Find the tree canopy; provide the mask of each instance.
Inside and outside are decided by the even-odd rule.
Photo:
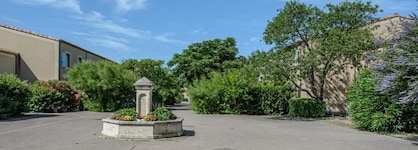
[[[168,66],[171,67],[174,75],[179,77],[182,83],[191,83],[193,80],[198,79],[206,78],[210,77],[210,73],[214,71],[219,72],[223,72],[230,68],[236,67],[235,60],[238,53],[238,48],[236,48],[236,42],[234,38],[229,37],[224,40],[220,39],[216,39],[204,41],[199,43],[193,43],[187,47],[189,48],[183,50],[181,54],[176,53],[173,58],[173,59],[168,62]]]
[[[169,104],[173,104],[181,101],[180,88],[177,83],[178,83],[177,79],[173,76],[168,68],[164,67],[164,61],[162,60],[143,59],[139,61],[135,59],[129,59],[127,60],[123,60],[121,64],[123,68],[127,69],[132,71],[137,79],[144,77],[148,78],[148,79],[154,83],[153,97],[152,97],[154,105]]]
[[[342,2],[336,5],[332,4],[327,4],[324,11],[315,6],[309,5],[295,1],[290,1],[285,4],[284,9],[279,9],[276,17],[269,21],[264,33],[264,41],[268,44],[275,44],[274,48],[269,52],[271,57],[268,61],[275,64],[275,73],[282,78],[293,83],[299,89],[305,92],[313,98],[321,101],[324,97],[324,91],[327,80],[339,74],[349,66],[361,66],[360,61],[364,59],[364,52],[368,50],[374,49],[374,39],[371,31],[374,27],[367,26],[367,23],[373,20],[373,15],[378,12],[378,5],[373,5],[369,2],[364,3],[360,1],[349,2],[349,1]],[[307,86],[301,86],[298,82],[304,82]]]

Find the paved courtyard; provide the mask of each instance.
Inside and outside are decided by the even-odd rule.
[[[105,137],[100,135],[102,127],[101,119],[109,116],[113,113],[75,112],[68,113],[34,114],[29,114],[23,117],[7,120],[0,121],[0,150],[26,150],[24,149],[47,150],[65,149],[74,150],[145,150],[149,149],[198,150],[274,150],[278,149],[287,150],[303,150],[307,149],[314,150],[331,150],[335,149],[342,150],[418,150],[418,143],[398,138],[367,132],[360,131],[346,127],[333,125],[326,121],[296,121],[275,119],[269,116],[221,115],[199,115],[189,110],[187,105],[185,104],[180,106],[172,107],[175,114],[180,117],[184,117],[183,127],[185,131],[185,135],[181,137],[152,140],[122,140]]]

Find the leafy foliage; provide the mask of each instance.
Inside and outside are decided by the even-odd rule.
[[[207,114],[216,113],[239,114],[286,114],[288,111],[288,100],[292,95],[291,89],[290,85],[275,85],[267,83],[257,83],[255,78],[248,78],[244,71],[246,70],[231,70],[224,75],[217,73],[213,73],[210,79],[206,79],[195,81],[192,86],[188,89],[188,93],[191,99],[192,108],[199,113]]]
[[[294,1],[286,2],[284,9],[280,9],[278,15],[269,21],[264,33],[264,39],[267,44],[273,44],[276,46],[270,51],[266,62],[275,64],[274,71],[280,79],[284,79],[293,83],[295,87],[305,92],[314,99],[323,100],[325,91],[325,85],[329,79],[343,72],[348,66],[360,66],[360,61],[363,60],[363,53],[367,50],[374,49],[373,37],[371,31],[374,27],[359,27],[372,20],[372,15],[378,12],[378,6],[372,6],[370,2],[364,3],[357,1],[352,2],[346,1],[337,5],[329,4],[325,5],[327,10],[320,10],[319,8]],[[300,86],[299,81],[306,82],[306,87]]]
[[[177,118],[171,111],[163,107],[157,107],[157,108],[148,114],[149,115],[155,115],[156,117],[156,121],[163,121],[175,119]]]
[[[173,76],[168,68],[163,67],[165,61],[159,60],[143,59],[139,61],[134,59],[130,59],[122,61],[122,67],[131,71],[134,72],[135,78],[139,79],[143,77],[147,78],[154,83],[154,86],[152,100],[155,105],[154,107],[163,105],[171,105],[175,103],[179,103],[182,99],[180,87],[177,83],[178,83],[177,79]]]
[[[204,114],[220,113],[220,109],[221,89],[221,85],[217,84],[216,83],[217,78],[212,78],[211,80],[207,79],[196,80],[187,91],[191,101],[191,105],[193,110],[199,113]]]
[[[302,117],[306,117],[311,118],[320,117],[324,115],[326,110],[326,106],[325,102],[313,99],[307,98],[292,98],[294,99],[290,99],[289,104],[290,108],[289,115],[293,116]]]
[[[32,111],[39,112],[57,112],[59,108],[61,108],[68,99],[66,98],[64,94],[55,89],[51,87],[46,86],[45,82],[48,83],[45,81],[36,81],[31,87],[31,88],[33,95],[30,100],[29,103],[29,107]]]
[[[225,40],[217,39],[212,40],[204,41],[200,43],[194,43],[188,46],[188,48],[183,50],[183,53],[174,55],[173,59],[168,62],[168,66],[172,67],[173,73],[175,76],[179,77],[181,81],[181,85],[185,84],[183,83],[190,84],[193,80],[200,79],[204,79],[210,77],[211,72],[223,72],[231,68],[237,67],[237,62],[233,60],[235,60],[238,53],[238,49],[236,47],[236,43],[234,38],[226,38]]]
[[[371,70],[366,69],[359,72],[358,78],[350,88],[346,96],[349,103],[349,113],[351,117],[353,124],[358,128],[365,130],[383,132],[398,132],[396,131],[414,132],[418,131],[418,104],[411,102],[403,104],[397,104],[396,102],[389,100],[391,99],[388,94],[379,92],[375,90],[380,84],[378,80],[374,80],[379,76]]]
[[[391,36],[392,38],[384,41],[389,45],[385,52],[381,54],[380,58],[382,59],[378,64],[374,66],[375,69],[379,75],[379,81],[380,83],[377,89],[379,91],[390,95],[392,100],[397,101],[401,103],[407,103],[411,101],[418,102],[418,18],[416,14],[411,16],[411,20],[407,19],[400,19],[402,25],[400,30],[396,34]],[[396,25],[389,30],[397,30]]]
[[[293,96],[292,87],[290,84],[274,85],[276,84],[268,83],[259,83],[249,88],[251,89],[249,93],[251,99],[247,106],[248,114],[288,114],[289,110],[289,99]]]
[[[133,109],[124,108],[124,109],[117,110],[113,115],[111,118],[112,119],[120,120],[125,121],[134,121],[137,116],[137,112]]]
[[[38,86],[42,86],[46,87],[50,89],[54,89],[55,90],[64,96],[64,99],[60,104],[61,109],[65,109],[65,111],[73,111],[77,109],[82,109],[82,94],[81,92],[77,90],[67,82],[65,81],[54,80],[51,80],[47,81],[37,81],[35,84]]]
[[[73,67],[67,72],[66,76],[71,84],[75,85],[77,89],[82,91],[87,95],[85,106],[88,110],[93,111],[113,111],[117,110],[121,108],[127,108],[135,106],[135,92],[133,86],[135,80],[134,76],[132,72],[125,69],[118,64],[111,62],[107,61],[95,62],[86,61]]]
[[[29,85],[26,81],[20,81],[15,75],[7,74],[0,74],[0,119],[3,119],[11,117],[19,116],[24,112],[28,110],[28,106],[27,103],[32,94],[30,90]]]

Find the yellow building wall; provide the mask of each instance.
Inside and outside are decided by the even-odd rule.
[[[0,27],[0,47],[6,49],[12,50],[18,52],[20,55],[20,62],[18,67],[20,72],[19,77],[23,80],[27,80],[30,82],[37,80],[43,80],[58,79],[58,41],[22,32],[2,27]]]

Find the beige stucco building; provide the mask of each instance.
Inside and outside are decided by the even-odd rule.
[[[25,30],[20,29],[2,24],[0,24],[0,73],[8,73],[15,74],[22,80],[26,80],[30,82],[38,80],[49,80],[53,79],[62,80],[64,79],[64,75],[69,68],[86,60],[98,61],[107,59],[64,40]]]
[[[327,108],[331,110],[332,112],[337,113],[346,113],[348,109],[347,106],[345,95],[348,91],[349,87],[354,81],[356,79],[356,75],[359,69],[350,65],[342,74],[337,75],[332,78],[326,79],[324,98],[324,100],[327,104]],[[406,20],[411,19],[406,17],[400,16],[397,14],[396,14],[380,19],[371,23],[370,25],[377,25],[377,29],[373,31],[376,39],[380,39],[382,40],[387,39],[392,36],[396,35],[396,32],[399,32],[401,24],[401,19]],[[296,97],[305,98],[310,98],[310,96],[305,92],[299,89],[296,93]],[[372,63],[364,61],[362,63],[364,67],[370,67]],[[307,87],[306,83],[302,81],[297,83],[303,88]],[[302,47],[298,47],[299,49]]]

